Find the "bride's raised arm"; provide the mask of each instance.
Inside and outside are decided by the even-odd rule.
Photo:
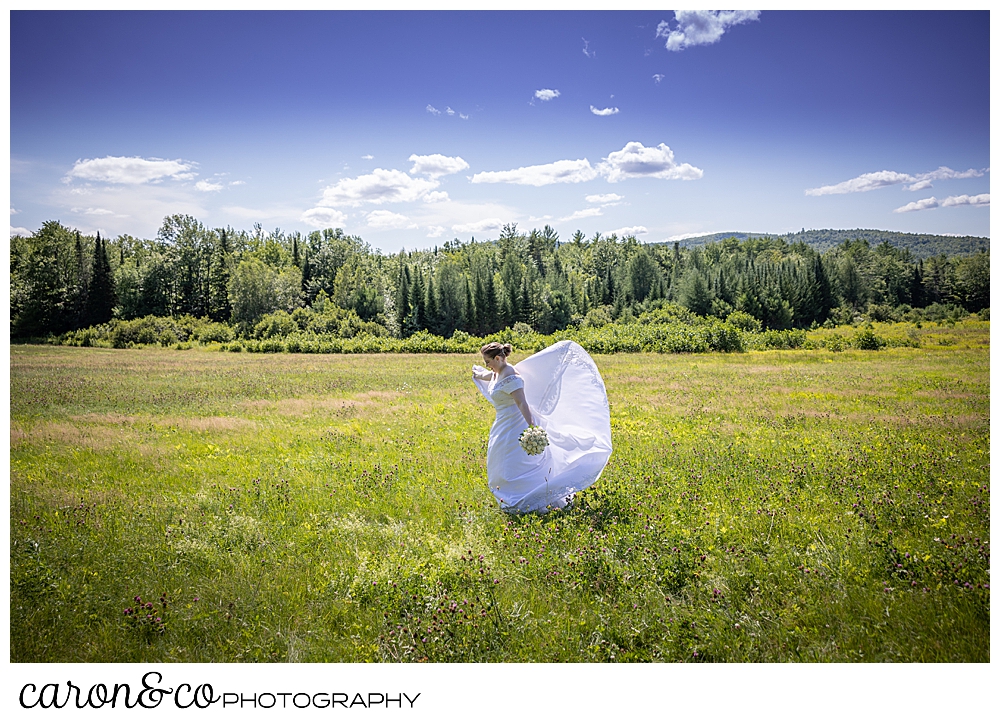
[[[473,370],[473,378],[485,381],[490,381],[493,375],[491,371],[475,363],[472,368]]]

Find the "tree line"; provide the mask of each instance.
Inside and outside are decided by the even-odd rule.
[[[33,236],[11,238],[11,337],[38,338],[125,318],[191,316],[228,324],[242,337],[259,337],[281,327],[349,336],[360,332],[404,338],[422,330],[447,338],[457,330],[480,337],[521,323],[544,335],[572,326],[592,326],[631,319],[672,302],[698,315],[726,319],[736,311],[754,318],[766,329],[807,328],[827,322],[846,323],[860,315],[884,321],[933,304],[953,304],[973,313],[989,308],[989,251],[915,258],[908,249],[852,238],[822,252],[803,242],[778,238],[726,238],[688,249],[677,243],[644,245],[632,237],[575,234],[565,241],[550,227],[523,232],[511,223],[494,240],[449,241],[437,248],[384,254],[338,228],[308,233],[206,227],[190,215],[168,216],[152,241],[124,235],[112,239],[83,235],[54,221],[46,222]]]

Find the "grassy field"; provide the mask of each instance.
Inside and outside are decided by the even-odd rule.
[[[485,446],[493,413],[469,380],[473,355],[245,355],[198,350],[125,350],[22,346],[11,347],[10,470],[11,661],[989,661],[989,325],[970,343],[872,351],[801,350],[734,354],[597,356],[611,402],[615,451],[603,478],[567,513],[512,518],[498,511],[485,483]]]

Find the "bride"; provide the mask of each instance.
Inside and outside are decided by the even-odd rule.
[[[490,432],[487,456],[487,474],[490,489],[506,512],[542,512],[565,507],[577,492],[593,484],[600,476],[612,452],[609,408],[604,384],[596,365],[584,349],[574,342],[563,340],[519,362],[516,367],[507,361],[512,345],[492,342],[481,348],[485,368],[473,365],[473,378],[478,388],[496,409],[496,417]],[[549,444],[540,455],[530,456],[520,447],[519,434],[530,425],[541,426],[547,432]]]

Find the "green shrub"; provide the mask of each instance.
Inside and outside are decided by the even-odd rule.
[[[858,330],[854,336],[851,343],[855,349],[864,350],[878,350],[886,346],[886,340],[878,336],[871,328],[865,327]]]
[[[751,315],[743,311],[733,311],[727,318],[726,322],[737,329],[742,331],[755,332],[761,331],[762,326],[760,321]]]

